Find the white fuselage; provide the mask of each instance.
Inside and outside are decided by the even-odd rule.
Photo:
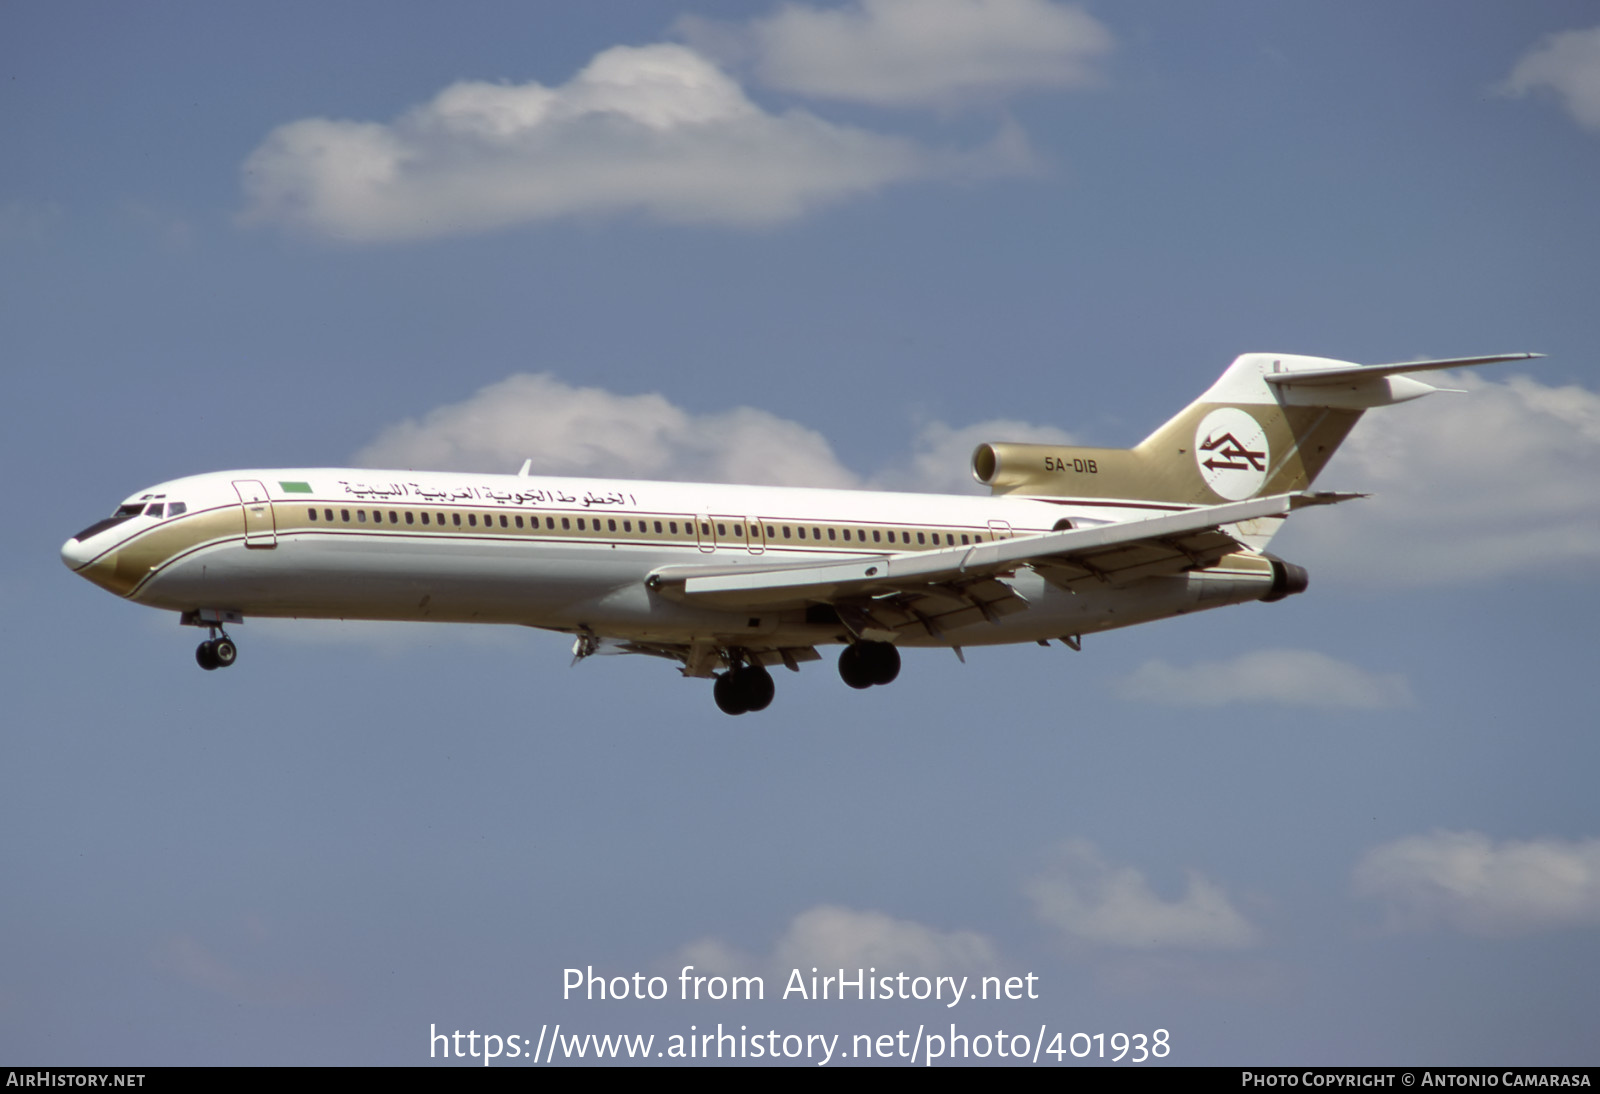
[[[713,609],[663,595],[646,584],[653,570],[681,564],[750,565],[888,556],[1076,527],[1117,522],[1185,508],[1144,502],[1082,501],[353,469],[225,471],[166,482],[127,500],[121,522],[68,542],[61,551],[66,564],[86,577],[140,604],[183,612],[209,610],[261,616],[518,624],[642,642],[805,646],[850,640],[835,615],[800,604],[733,611]],[[1075,635],[1262,597],[1267,587],[1260,575],[1207,571],[1156,578],[1100,591],[1068,592],[1023,567],[1005,581],[1028,602],[1028,610],[942,634],[907,632],[900,645],[979,645]]]

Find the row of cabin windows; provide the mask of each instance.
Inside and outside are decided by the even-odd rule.
[[[448,521],[445,513],[414,512],[389,510],[387,514],[387,523],[425,526],[480,527],[479,513],[466,513],[464,522],[460,512],[450,513]],[[539,529],[539,516],[528,516],[526,523],[522,515],[498,514],[498,526],[503,529]],[[618,520],[608,519],[604,530],[600,518],[585,519],[580,517],[576,518],[576,530],[588,532],[590,523],[593,531],[618,531]],[[352,510],[340,508],[337,520],[342,523],[369,523],[367,510]],[[335,522],[334,510],[309,508],[307,512],[311,521]],[[679,521],[653,521],[656,534],[679,534]],[[373,509],[370,515],[370,523],[384,524],[385,512]],[[485,528],[494,528],[495,514],[483,514],[481,524]],[[574,518],[560,517],[561,530],[572,530]],[[557,529],[557,517],[544,517],[545,529]],[[622,531],[633,533],[633,520],[622,520]],[[683,523],[683,534],[693,534],[694,524],[687,521]],[[637,521],[639,533],[648,534],[647,521]],[[703,525],[703,534],[710,535],[710,524]]]
[[[765,538],[770,542],[778,539],[821,540],[866,543],[869,530],[872,543],[911,544],[913,533],[917,545],[949,546],[962,545],[983,541],[982,533],[932,532],[874,528],[864,529],[772,524],[765,525]],[[439,513],[388,510],[387,523],[447,527],[479,527],[479,513],[466,513],[454,512],[450,514]],[[544,521],[546,530],[556,530],[558,518],[562,530],[572,531],[574,518],[578,532],[587,530],[618,532],[619,520],[606,517],[604,529],[600,518],[545,516]],[[679,535],[679,521],[638,520],[638,534],[650,534],[652,523],[654,534]],[[354,523],[385,523],[385,511],[354,509]],[[523,529],[525,525],[522,514],[498,514],[498,527]],[[307,508],[311,522],[335,522],[335,509]],[[622,518],[620,531],[625,534],[634,534],[634,520]],[[716,522],[717,537],[727,539],[729,525],[725,522]],[[352,523],[352,510],[340,508],[338,522]],[[750,525],[751,538],[760,541],[763,529],[759,523]],[[481,527],[495,527],[495,514],[483,514]],[[735,541],[744,537],[742,522],[731,525]],[[539,528],[540,516],[529,516],[526,526],[535,531]],[[694,535],[694,522],[683,521],[683,535]],[[711,536],[711,523],[701,522],[700,532],[703,537]]]

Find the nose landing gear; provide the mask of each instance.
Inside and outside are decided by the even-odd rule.
[[[200,667],[208,671],[229,667],[235,663],[238,653],[235,643],[224,634],[220,637],[210,639],[199,644],[196,650],[196,660]]]
[[[183,612],[180,618],[180,624],[186,626],[205,627],[208,631],[210,638],[200,643],[195,652],[196,663],[203,669],[209,671],[232,666],[238,658],[237,646],[223,629],[224,623],[243,623],[243,616],[235,610],[199,609]]]

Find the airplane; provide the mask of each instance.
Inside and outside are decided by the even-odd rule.
[[[1365,366],[1326,358],[1255,353],[1239,356],[1201,396],[1132,449],[993,442],[977,446],[971,469],[990,497],[532,476],[530,459],[516,475],[328,468],[237,470],[180,478],[144,489],[63,544],[61,558],[73,572],[134,603],[180,613],[181,624],[208,629],[195,658],[206,671],[233,666],[239,650],[225,628],[250,616],[518,624],[573,634],[574,664],[598,652],[637,653],[676,661],[685,677],[712,678],[715,704],[731,715],[766,709],[776,691],[769,668],[820,660],[818,646],[841,645],[837,671],[858,690],[895,681],[904,648],[974,646],[1059,640],[1076,651],[1086,635],[1236,603],[1277,601],[1308,588],[1308,572],[1265,549],[1291,511],[1364,496],[1310,491],[1309,487],[1364,411],[1440,391],[1410,374],[1541,357],[1524,353]]]

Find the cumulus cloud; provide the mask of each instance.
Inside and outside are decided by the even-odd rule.
[[[1075,444],[1070,434],[1057,428],[1004,419],[995,419],[956,428],[938,421],[924,423],[915,434],[907,459],[872,475],[872,486],[884,489],[952,493],[988,493],[988,489],[977,483],[971,472],[973,450],[981,443],[999,441],[1022,443]]]
[[[319,234],[355,241],[410,239],[476,232],[568,215],[638,213],[667,221],[759,226],[786,221],[820,206],[900,182],[970,167],[972,157],[932,153],[907,139],[831,123],[803,111],[768,112],[751,101],[736,82],[700,54],[679,44],[606,49],[565,85],[459,82],[389,123],[308,117],[279,127],[248,157],[243,168],[247,220],[282,222]],[[1002,141],[977,159],[1003,158],[1016,142]]]
[[[1183,707],[1209,707],[1253,703],[1295,707],[1381,709],[1411,706],[1415,700],[1403,675],[1375,673],[1311,650],[1260,650],[1223,661],[1200,662],[1188,667],[1175,667],[1160,659],[1147,662],[1114,686],[1123,699]]]
[[[795,968],[874,968],[927,976],[954,975],[991,970],[999,964],[997,949],[987,937],[972,931],[943,931],[909,920],[896,919],[883,913],[823,905],[798,914],[777,940],[770,955],[762,957],[746,954],[717,939],[700,940],[679,950],[671,964],[694,964],[698,970],[721,975],[764,973],[782,975]]]
[[[1519,96],[1542,89],[1553,92],[1576,122],[1587,130],[1600,131],[1600,27],[1552,34],[1518,60],[1511,73],[1499,87],[1503,93]]]
[[[838,462],[826,440],[816,432],[765,411],[746,407],[696,416],[674,405],[660,394],[619,395],[596,388],[574,388],[550,376],[520,374],[485,388],[465,401],[436,409],[421,418],[391,425],[354,458],[364,466],[510,473],[531,457],[535,473],[843,488],[861,485],[856,477]]]
[[[1600,926],[1600,838],[1572,841],[1550,838],[1496,843],[1483,833],[1437,831],[1430,834],[1406,837],[1370,850],[1355,867],[1353,878],[1356,891],[1382,905],[1389,928],[1400,930],[1442,926],[1477,935],[1513,935],[1541,930]]]
[[[939,422],[924,423],[914,435],[910,455],[870,475],[862,476],[841,465],[824,436],[798,423],[756,408],[742,407],[709,414],[691,414],[659,394],[621,395],[596,388],[573,387],[547,374],[518,374],[485,388],[465,400],[387,427],[353,458],[359,466],[510,473],[531,457],[534,473],[831,488],[873,488],[929,492],[983,492],[970,473],[971,450],[981,441],[1000,440],[1071,443],[1067,433],[1019,421],[994,420],[958,428]]]
[[[1164,900],[1153,892],[1143,875],[1133,867],[1115,867],[1104,861],[1092,842],[1074,839],[1061,848],[1054,863],[1025,887],[1039,918],[1077,942],[1098,946],[1147,950],[1164,948],[1231,949],[1247,947],[1259,942],[1260,932],[1235,909],[1220,886],[1191,869],[1183,896],[1175,900]]]
[[[717,56],[748,63],[756,78],[769,86],[808,96],[889,106],[949,105],[974,98],[991,98],[1028,89],[1074,86],[1097,81],[1101,62],[1114,45],[1111,32],[1081,8],[1048,0],[860,0],[842,7],[827,8],[791,3],[740,26],[691,17],[679,20],[678,31],[698,47]]]
[[[1568,572],[1576,565],[1592,572],[1600,557],[1600,394],[1578,386],[1549,386],[1524,376],[1489,381],[1474,374],[1444,375],[1442,385],[1467,389],[1464,395],[1444,394],[1367,414],[1319,479],[1318,488],[1370,490],[1375,496],[1291,519],[1273,549],[1314,567],[1313,575],[1362,582],[1423,583],[1491,578],[1513,573]]]

